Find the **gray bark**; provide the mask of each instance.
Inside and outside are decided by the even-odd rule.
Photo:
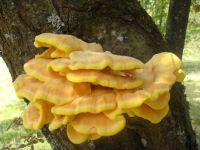
[[[156,53],[164,51],[168,51],[167,45],[152,20],[142,8],[136,0],[115,0],[111,1],[107,0],[59,0],[61,1],[53,0],[29,0],[25,1],[21,0],[0,0],[0,44],[1,54],[7,65],[14,80],[23,70],[23,64],[39,52],[33,47],[34,36],[41,33],[48,32],[72,34],[88,42],[98,42],[102,44],[104,49],[117,54],[133,56],[140,59],[145,62],[148,60]],[[171,91],[170,111],[166,118],[159,123],[155,125],[141,118],[127,118],[127,126],[122,132],[112,137],[106,137],[99,140],[78,145],[71,144],[66,136],[64,127],[54,132],[53,134],[49,132],[46,126],[41,130],[54,150],[141,150],[145,149],[152,150],[193,150],[197,149],[195,135],[192,129],[188,111],[188,104],[185,99],[183,86],[177,83]]]
[[[191,0],[170,0],[170,2],[168,14],[167,25],[166,32],[166,36],[165,36],[169,46],[170,50],[171,51],[177,54],[180,58],[182,57],[184,45],[188,20],[190,10]]]

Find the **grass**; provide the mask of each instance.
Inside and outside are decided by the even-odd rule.
[[[13,148],[26,150],[30,150],[30,146],[27,146],[23,148],[19,148],[20,145],[23,144],[27,145],[32,142],[34,143],[34,140],[25,141],[29,138],[35,139],[39,139],[40,141],[36,140],[35,141],[36,144],[33,144],[35,149],[40,150],[49,150],[51,149],[49,144],[46,142],[44,138],[40,132],[36,132],[24,129],[22,123],[21,118],[20,120],[21,111],[24,109],[25,105],[23,102],[24,101],[14,101],[12,104],[6,105],[0,109],[0,148],[7,147],[10,145]],[[45,141],[43,142],[39,142],[41,141]]]

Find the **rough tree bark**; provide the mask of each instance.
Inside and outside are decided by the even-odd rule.
[[[188,21],[189,14],[190,10],[191,0],[170,0],[170,2],[168,14],[167,25],[166,31],[166,35],[165,37],[168,43],[169,47],[171,51],[176,53],[180,58],[182,57],[184,45],[186,32]]]
[[[111,1],[107,0],[58,0],[29,0],[25,1],[21,0],[0,0],[0,44],[1,54],[9,69],[13,78],[22,73],[24,63],[38,52],[33,45],[34,36],[44,32],[54,32],[59,33],[72,34],[89,42],[94,41],[100,42],[105,49],[117,54],[133,56],[146,62],[153,54],[164,51],[168,51],[167,45],[152,20],[136,0],[115,0]],[[79,145],[74,145],[67,140],[64,127],[54,132],[53,134],[48,131],[47,127],[43,127],[42,131],[54,150],[141,150],[145,149],[152,150],[193,150],[197,149],[195,135],[192,129],[188,112],[188,105],[186,102],[182,85],[176,84],[171,91],[170,111],[166,118],[156,125],[139,118],[127,118],[127,126],[122,132],[115,136],[111,137],[106,137],[96,141],[92,141]]]

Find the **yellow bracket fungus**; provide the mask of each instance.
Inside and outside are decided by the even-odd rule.
[[[30,129],[37,130],[41,128],[46,124],[50,122],[52,120],[53,116],[51,112],[51,108],[53,105],[47,102],[43,101],[37,101],[29,103],[27,107],[22,116],[23,124],[25,128]]]
[[[97,134],[103,136],[111,136],[116,134],[124,128],[126,123],[124,116],[118,116],[115,120],[111,120],[102,113],[96,114],[86,113],[82,113],[84,114],[78,114],[71,122],[71,124],[75,130],[83,134]]]
[[[56,48],[50,47],[41,54],[39,54],[35,55],[35,58],[43,58],[47,59],[51,58],[51,55],[53,51],[54,53],[55,49]]]
[[[65,125],[69,122],[70,122],[71,119],[72,121],[73,116],[69,116],[59,115],[54,115],[54,117],[50,123],[49,124],[49,130],[52,131],[53,131],[59,128],[63,125]]]
[[[113,88],[118,89],[130,89],[137,88],[142,85],[143,81],[141,79],[127,76],[123,76],[112,74],[106,71],[90,70],[78,70],[74,71],[71,71],[66,73],[66,77],[69,81],[77,83],[83,82],[87,82],[91,83],[95,85],[101,85],[101,86]]]
[[[167,115],[169,110],[169,106],[167,104],[163,109],[157,110],[155,110],[148,106],[149,105],[144,104],[140,107],[138,107],[131,110],[135,116],[137,116],[145,119],[148,120],[152,123],[158,123]]]
[[[35,94],[34,99],[35,100],[41,99],[52,103],[58,105],[60,105],[68,103],[77,98],[81,96],[90,94],[91,92],[90,84],[86,83],[74,83],[69,81],[64,78],[61,77],[56,79],[50,80],[46,82],[41,86],[40,86]]]
[[[110,90],[103,88],[99,88],[101,89],[96,89],[92,91],[91,95],[83,96],[79,97],[75,99],[71,102],[64,105],[57,105],[52,108],[52,112],[53,114],[62,115],[76,115],[80,113],[84,113],[88,112],[93,113],[99,113],[104,111],[113,109],[116,107],[115,94],[112,90]]]
[[[89,139],[89,135],[80,133],[75,130],[71,125],[72,124],[68,124],[67,127],[67,135],[70,141],[74,143],[75,144],[80,144],[88,140]]]
[[[185,74],[182,69],[177,70],[175,73],[177,83],[178,82],[182,82],[184,80],[185,76]]]
[[[135,91],[128,90],[126,91],[116,91],[117,95],[116,100],[118,104],[118,107],[123,110],[124,109],[129,109],[141,106],[142,104],[150,98],[150,94],[147,92],[143,90],[139,90]]]
[[[52,70],[61,71],[68,68],[68,69],[73,70],[86,69],[101,70],[105,69],[107,67],[111,68],[113,70],[121,70],[119,71],[126,70],[130,70],[142,68],[144,67],[144,65],[140,60],[130,57],[126,56],[122,56],[116,55],[106,52],[101,52],[83,51],[74,51],[76,52],[72,52],[69,56],[69,58],[65,58],[57,59],[53,61],[50,64],[50,68],[51,66]]]
[[[66,126],[66,133],[70,141],[75,144],[80,144],[89,140],[96,140],[104,136],[112,136],[124,129],[126,122],[124,115],[125,113],[130,117],[139,117],[147,120],[154,124],[159,122],[167,115],[169,110],[170,90],[172,86],[176,81],[180,82],[184,80],[185,75],[181,68],[181,61],[177,56],[171,53],[167,52],[160,53],[155,55],[145,64],[136,58],[125,56],[115,55],[108,51],[104,52],[101,45],[96,43],[87,43],[71,35],[56,34],[48,33],[44,33],[35,37],[34,44],[36,48],[44,47],[47,49],[42,53],[37,55],[26,63],[24,65],[25,74],[20,75],[14,82],[14,87],[18,97],[28,99],[30,102],[27,107],[22,116],[24,128],[36,130],[42,128],[45,124],[49,124],[49,130],[54,131],[62,126]]]
[[[41,81],[45,81],[44,82],[54,78],[58,78],[59,77],[58,73],[54,72],[50,70],[48,70],[47,65],[51,60],[52,59],[35,58],[37,59],[32,59],[26,63],[24,65],[24,69],[27,74]]]
[[[147,101],[144,103],[153,109],[158,110],[162,109],[166,106],[167,106],[168,103],[170,99],[170,94],[171,93],[167,92],[163,94],[158,97],[159,98],[153,101]]]
[[[18,76],[16,80],[15,79],[13,86],[14,84],[15,93],[16,91],[17,96],[21,98],[25,98],[30,101],[32,101],[38,88],[44,83],[28,75],[24,74],[21,74],[23,75]]]
[[[101,136],[97,134],[83,134],[77,131],[73,128],[71,124],[68,124],[67,127],[67,133],[68,137],[72,143],[73,142],[75,144],[80,144],[88,140],[96,140],[102,137],[103,136]]]
[[[34,57],[37,58],[44,58],[48,59],[53,58],[63,58],[64,56],[64,58],[69,56],[69,53],[61,51],[53,47],[51,47],[46,50],[41,54],[38,54]]]
[[[70,35],[58,34],[47,33],[43,33],[35,37],[35,41],[34,44],[36,48],[45,47],[54,47],[64,52],[69,53],[72,51],[82,51],[80,50],[87,51],[102,51],[102,48],[100,44],[94,43],[87,43],[79,39],[74,36]]]

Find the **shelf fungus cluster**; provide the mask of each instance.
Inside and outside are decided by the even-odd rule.
[[[22,116],[24,127],[30,129],[36,130],[42,128],[45,124],[49,124],[49,130],[54,131],[62,126],[66,126],[66,132],[70,141],[75,144],[79,144],[89,140],[95,140],[105,136],[111,136],[120,132],[126,126],[125,114],[130,117],[140,117],[154,123],[159,123],[167,114],[169,110],[170,90],[172,86],[176,81],[181,82],[184,78],[184,72],[180,69],[181,63],[178,57],[171,53],[165,52],[154,55],[148,62],[144,64],[139,60],[131,57],[116,55],[102,49],[101,45],[96,43],[87,43],[71,35],[60,35],[48,33],[44,33],[35,37],[34,44],[36,48],[44,47],[47,49],[41,54],[39,54],[24,64],[25,74],[18,76],[14,83],[15,90],[18,97],[28,99],[29,103]]]

